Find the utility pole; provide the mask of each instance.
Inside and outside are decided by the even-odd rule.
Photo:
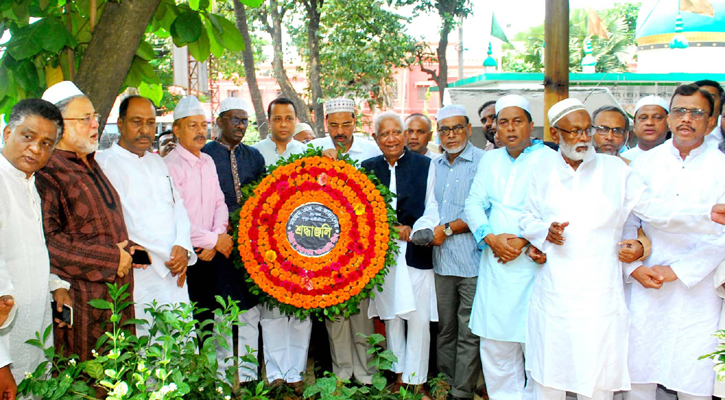
[[[546,0],[545,19],[545,75],[544,84],[545,88],[544,97],[544,139],[550,142],[551,138],[547,115],[549,109],[559,101],[568,97],[569,81],[569,0]]]
[[[459,35],[458,52],[458,79],[460,80],[464,79],[464,54],[463,31],[463,15],[459,19],[459,26],[458,30]]]

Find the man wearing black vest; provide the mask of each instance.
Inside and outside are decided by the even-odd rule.
[[[377,316],[385,321],[388,347],[399,360],[393,364],[393,369],[398,375],[395,390],[404,384],[421,385],[427,380],[430,339],[429,323],[438,319],[431,247],[421,246],[411,243],[414,234],[428,232],[432,241],[432,231],[439,223],[438,206],[434,196],[435,170],[429,158],[410,151],[406,149],[402,118],[394,112],[385,112],[376,117],[374,137],[383,155],[371,158],[362,163],[362,167],[373,172],[397,197],[392,200],[392,206],[396,211],[399,224],[396,228],[400,250],[396,263],[387,275],[382,291],[371,300],[368,313],[371,318]],[[429,395],[424,391],[424,400]]]

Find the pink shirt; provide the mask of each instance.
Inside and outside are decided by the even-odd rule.
[[[198,158],[180,145],[164,158],[176,188],[181,193],[191,224],[191,240],[193,246],[208,249],[214,248],[218,239],[218,234],[226,233],[229,219],[228,209],[225,203],[223,193],[220,187],[215,165],[213,159],[203,152]]]

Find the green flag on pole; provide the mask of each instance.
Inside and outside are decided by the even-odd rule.
[[[495,37],[503,41],[503,42],[510,43],[505,34],[503,30],[497,21],[494,14],[492,12],[491,36]]]

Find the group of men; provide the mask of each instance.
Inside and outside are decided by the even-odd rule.
[[[343,98],[326,101],[324,119],[329,136],[315,139],[311,126],[297,123],[296,104],[285,98],[274,99],[267,108],[270,136],[252,146],[241,143],[250,121],[246,102],[234,97],[223,101],[213,127],[213,141],[207,141],[207,114],[195,96],[186,96],[174,108],[172,132],[159,136],[159,155],[150,151],[155,139],[156,108],[149,98],[126,96],[119,106],[119,141],[97,155],[99,120],[92,103],[71,81],[54,85],[39,99],[22,100],[14,107],[4,132],[0,172],[0,393],[13,400],[17,383],[40,363],[44,354],[23,342],[51,323],[50,294],[61,312],[66,305],[74,309],[73,326],[55,320],[55,347],[89,360],[109,312],[88,306],[93,298],[109,299],[106,283],[127,284],[137,307],[127,309],[123,318],[144,318],[147,303],[172,304],[191,301],[213,311],[216,295],[239,301],[242,325],[235,332],[238,349],[258,351],[260,331],[266,379],[273,385],[286,384],[301,395],[313,324],[258,303],[230,258],[234,245],[228,215],[241,207],[244,186],[261,178],[270,165],[313,146],[332,159],[343,153],[377,176],[394,194],[399,252],[380,293],[361,302],[359,313],[325,322],[333,371],[339,379],[371,384],[374,373],[364,336],[374,333],[373,318],[384,320],[387,346],[395,354],[393,392],[404,386],[419,388],[425,398],[431,342],[430,322],[438,322],[435,357],[455,399],[472,399],[482,371],[490,399],[564,399],[568,391],[582,398],[608,399],[621,390],[628,399],[652,399],[675,392],[680,399],[706,399],[712,395],[715,381],[711,362],[697,358],[714,350],[722,303],[717,290],[725,281],[725,268],[715,271],[725,257],[725,190],[722,128],[715,124],[722,111],[722,90],[715,81],[679,86],[669,102],[653,95],[641,99],[635,106],[633,125],[618,107],[603,107],[590,114],[579,100],[566,99],[553,106],[547,114],[553,144],[531,138],[534,125],[528,100],[512,94],[484,104],[478,111],[489,146],[482,150],[471,144],[472,126],[463,105],[441,107],[433,123],[427,115],[383,112],[374,119],[374,142],[353,134],[357,124],[354,101]],[[219,374],[234,363],[233,350],[217,347]],[[259,378],[255,364],[237,369],[242,382]],[[150,265],[133,264],[136,251],[147,251]],[[622,153],[632,130],[638,139],[638,146]],[[436,134],[443,154],[431,152],[429,142]],[[209,310],[195,315],[200,321],[216,318]],[[130,327],[136,334],[148,334],[148,326]]]

